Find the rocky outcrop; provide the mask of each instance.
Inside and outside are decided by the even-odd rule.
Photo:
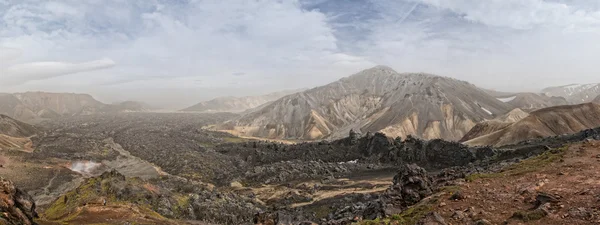
[[[426,170],[414,164],[409,164],[401,167],[398,173],[394,178],[391,186],[382,196],[382,200],[386,206],[398,208],[402,210],[417,203],[426,197],[430,196],[434,192],[433,179],[428,175]],[[388,215],[395,214],[393,213],[388,213]]]
[[[33,219],[37,217],[36,206],[33,198],[23,191],[19,189],[10,181],[0,177],[0,224],[15,225],[29,225],[36,224]]]
[[[502,115],[510,110],[511,106],[500,101],[473,85],[463,81],[427,74],[400,74],[388,67],[378,66],[361,72],[333,83],[284,97],[257,110],[245,114],[239,118],[217,127],[224,130],[232,130],[243,135],[281,139],[334,139],[346,136],[351,128],[363,133],[380,131],[391,137],[399,136],[404,138],[410,135],[427,139],[443,138],[450,140],[458,140],[479,121]]]

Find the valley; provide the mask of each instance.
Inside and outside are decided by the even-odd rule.
[[[566,169],[576,167],[575,162],[594,157],[600,137],[600,104],[590,103],[568,105],[563,97],[550,97],[543,94],[492,92],[455,79],[426,74],[400,74],[388,67],[377,66],[324,86],[289,94],[272,101],[254,104],[258,99],[248,98],[248,104],[238,102],[230,108],[218,108],[220,112],[151,112],[146,104],[134,102],[108,105],[96,101],[89,95],[34,93],[7,97],[17,103],[4,108],[13,109],[25,106],[36,115],[62,113],[29,124],[4,115],[0,117],[0,175],[8,182],[2,187],[21,191],[0,198],[10,202],[17,198],[30,208],[6,204],[4,211],[13,213],[0,220],[19,218],[32,224],[320,224],[335,225],[358,224],[429,224],[447,224],[451,221],[461,224],[488,224],[529,222],[533,224],[556,223],[572,218],[584,224],[597,219],[599,215],[592,203],[572,198],[560,206],[556,201],[532,211],[525,210],[531,199],[544,194],[542,186],[528,190],[527,194],[497,190],[500,186],[511,189],[527,181],[562,179],[548,173],[561,173],[548,168],[562,163]],[[501,204],[488,209],[485,203],[501,197],[490,193],[489,184],[504,196],[525,200],[518,211]],[[569,191],[552,189],[560,195],[574,195]],[[594,177],[590,167],[577,167]],[[466,196],[449,201],[458,192]],[[235,108],[248,108],[251,102],[254,107],[241,112]]]

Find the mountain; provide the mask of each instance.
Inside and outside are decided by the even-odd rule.
[[[459,142],[465,142],[474,139],[478,137],[487,135],[503,129],[521,120],[530,115],[518,108],[517,108],[504,115],[492,120],[487,120],[479,123],[470,130]]]
[[[115,104],[105,104],[95,99],[90,95],[86,94],[66,93],[28,92],[27,92],[25,93],[5,94],[7,93],[0,94],[0,114],[4,114],[22,121],[34,123],[50,119],[54,119],[65,116],[88,115],[92,114],[105,113],[134,112],[148,111],[152,108],[144,103],[131,101],[128,101]]]
[[[39,112],[43,110],[50,110],[61,115],[71,115],[77,113],[87,107],[100,107],[104,106],[104,103],[99,102],[90,95],[86,94],[64,93],[31,92],[24,93],[18,93],[14,94],[16,98],[20,100],[23,105],[35,112]]]
[[[573,104],[577,104],[589,102],[596,96],[600,95],[600,84],[596,83],[597,84],[573,84],[564,86],[552,87],[546,88],[541,91],[549,96],[553,96],[564,97],[569,103]]]
[[[512,144],[531,139],[575,133],[587,129],[600,127],[600,105],[592,103],[584,103],[586,104],[558,106],[542,109],[533,112],[528,116],[501,129],[491,132],[480,132],[476,135],[476,131],[470,131],[468,136],[464,137],[462,141],[469,145],[489,145],[500,146]]]
[[[600,95],[597,96],[599,97],[597,97],[592,101],[595,103],[600,104]]]
[[[366,132],[380,131],[388,135],[405,137],[411,135],[428,139],[442,138],[452,140],[458,140],[478,122],[503,114],[512,109],[509,105],[499,101],[475,86],[466,82],[449,78],[426,74],[400,74],[388,67],[377,66],[329,84],[302,92],[286,96],[257,110],[245,114],[233,121],[217,126],[217,129],[228,130],[242,135],[282,139],[316,139],[345,137],[351,129]]]
[[[23,148],[31,143],[28,137],[35,135],[37,129],[32,126],[9,117],[5,115],[0,115],[0,149],[13,148]],[[24,150],[31,150],[29,147]]]
[[[546,94],[528,93],[517,93],[510,95],[506,95],[497,99],[501,101],[507,103],[516,108],[520,108],[520,109],[528,111],[532,111],[538,109],[562,105],[568,105],[569,103],[564,97],[560,97],[548,96]]]
[[[277,92],[265,95],[259,96],[233,97],[232,96],[216,98],[208,101],[202,102],[182,110],[180,111],[197,112],[231,112],[236,113],[243,112],[247,110],[255,108],[265,104],[276,100],[284,96],[302,91],[304,90],[289,90],[285,91]]]

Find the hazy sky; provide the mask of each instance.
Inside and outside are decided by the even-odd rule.
[[[282,89],[291,89],[321,85],[378,64],[388,65],[400,72],[426,72],[462,79],[483,87],[512,91],[519,90],[533,91],[551,85],[600,82],[600,1],[594,0],[276,0],[0,0],[0,93],[34,90],[90,93],[102,101],[140,100],[172,107],[183,107],[201,100],[224,95],[254,95]]]

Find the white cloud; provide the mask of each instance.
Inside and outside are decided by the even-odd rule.
[[[72,74],[108,68],[115,66],[115,62],[109,59],[101,59],[103,60],[98,60],[80,63],[52,62],[37,62],[13,65],[5,69],[0,69],[0,80],[3,85],[16,85],[25,83],[34,80],[40,80]]]
[[[575,79],[564,74],[577,74],[577,83],[593,82],[600,71],[593,60],[600,57],[598,43],[600,26],[600,3],[592,0],[567,1],[515,0],[376,0],[354,1],[320,0],[241,0],[237,1],[203,0],[172,1],[168,0],[60,0],[54,1],[30,0],[0,0],[0,47],[0,60],[0,70],[0,79],[10,72],[13,82],[22,84],[9,90],[38,90],[90,92],[100,98],[113,99],[125,93],[136,93],[131,97],[148,101],[160,98],[163,103],[178,101],[181,107],[199,100],[224,95],[260,94],[281,89],[310,87],[323,84],[377,64],[387,64],[402,72],[421,71],[451,76],[489,87],[523,89],[535,89]],[[87,62],[79,65],[66,62]],[[103,57],[111,60],[95,61]],[[8,48],[15,52],[6,54]]]
[[[445,0],[418,0],[419,2],[441,8],[450,10],[458,14],[463,15],[466,19],[492,26],[507,27],[515,29],[528,29],[535,28],[539,26],[556,26],[565,28],[582,26],[586,27],[591,26],[597,27],[600,22],[597,12],[583,9],[578,9],[565,3],[554,2],[550,2],[542,0],[489,0],[485,1],[475,0],[455,0],[451,1]]]

